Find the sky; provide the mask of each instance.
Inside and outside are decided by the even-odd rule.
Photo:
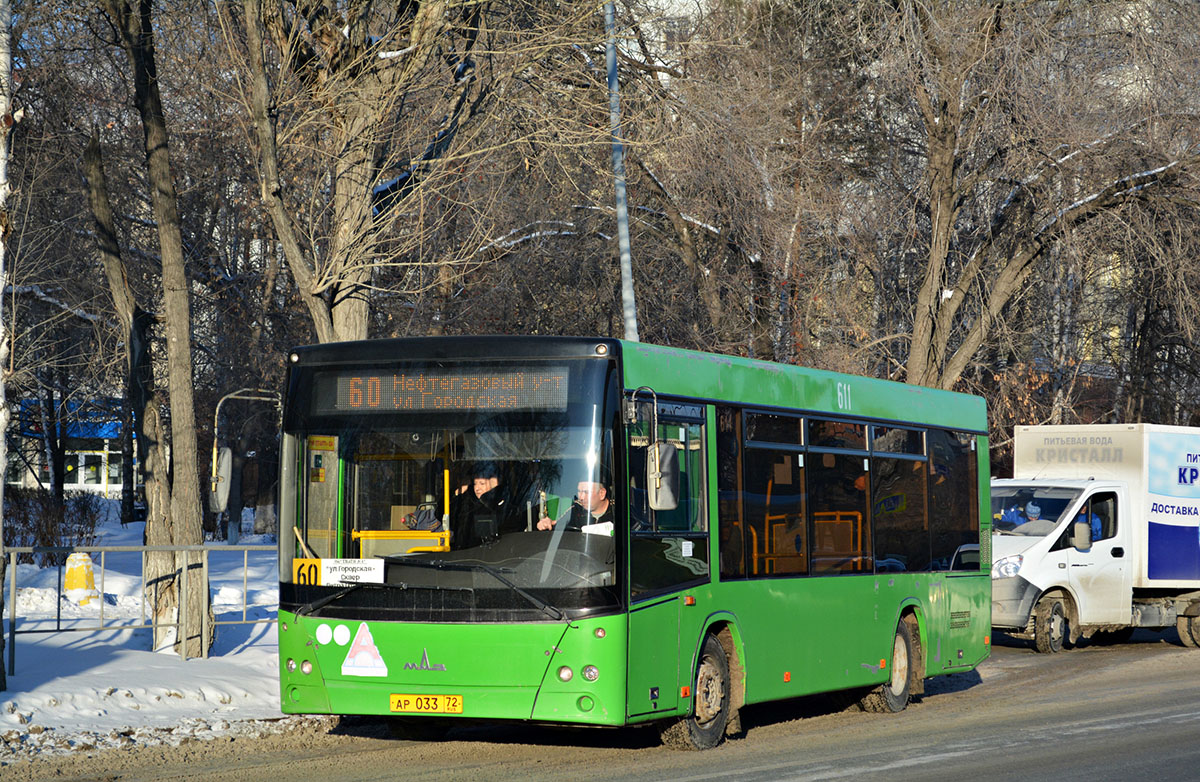
[[[219,625],[208,659],[183,660],[172,650],[153,652],[149,630],[106,629],[100,632],[59,632],[16,635],[15,673],[8,676],[8,689],[0,692],[0,766],[43,753],[59,753],[131,744],[177,744],[184,740],[281,732],[285,726],[279,703],[276,624]],[[274,619],[278,608],[277,559],[275,552],[250,552],[244,588],[241,552],[210,553],[210,591],[218,620],[241,620],[243,590],[247,597],[247,619]],[[108,554],[102,571],[99,554],[93,555],[91,568],[97,595],[82,606],[65,597],[60,605],[62,627],[99,625],[100,601],[104,603],[104,624],[141,623],[139,554]],[[57,569],[24,564],[17,567],[17,630],[55,628]],[[118,504],[112,501],[98,529],[97,546],[141,545],[143,523],[120,526]],[[10,575],[4,582],[4,666],[8,665]],[[246,515],[240,544],[274,544],[274,537],[249,534],[253,519]],[[85,564],[73,572],[81,577],[87,569]],[[224,543],[213,542],[211,548],[224,549]],[[86,592],[76,592],[70,598],[86,597]]]

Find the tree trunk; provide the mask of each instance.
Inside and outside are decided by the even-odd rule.
[[[47,373],[38,373],[41,379],[41,387],[38,400],[44,456],[48,465],[49,491],[52,507],[59,509],[63,508],[65,497],[65,455],[63,430],[66,426],[62,421],[55,390],[58,386],[54,371]]]
[[[97,132],[93,132],[84,156],[89,203],[93,216],[99,251],[116,311],[126,338],[127,401],[132,427],[137,427],[138,469],[142,473],[147,505],[143,542],[147,545],[172,545],[169,508],[169,486],[157,398],[153,388],[153,374],[150,369],[149,331],[154,319],[139,307],[129,286],[121,257]],[[174,557],[168,552],[149,552],[144,562],[146,589],[144,597],[154,621],[153,648],[158,650],[171,636],[171,627],[177,607]],[[126,473],[132,476],[132,452],[131,448]],[[133,481],[129,481],[129,501],[132,502]]]
[[[144,544],[148,546],[168,546],[173,543],[170,525],[170,493],[166,477],[167,462],[162,433],[159,399],[157,394],[151,393],[145,404],[139,436],[142,465],[146,478],[145,486],[147,507]],[[154,621],[153,649],[158,650],[174,637],[173,626],[178,605],[178,593],[175,558],[170,552],[148,552],[143,563],[146,592],[143,599],[149,604]]]
[[[323,298],[313,292],[314,276],[310,262],[305,256],[283,199],[283,186],[280,180],[274,106],[270,105],[271,98],[264,59],[262,0],[244,0],[245,21],[251,75],[250,108],[258,147],[262,196],[272,220],[286,260],[298,287],[300,295],[311,317],[318,342],[334,342],[334,328],[329,310]]]
[[[10,228],[10,221],[7,209],[11,188],[8,178],[8,164],[11,136],[12,62],[11,39],[12,9],[10,0],[0,0],[0,121],[0,173],[0,294],[7,288],[7,240]],[[6,377],[10,345],[0,295],[0,509],[3,507],[3,496],[8,464],[6,437],[10,414],[6,393]],[[0,511],[0,617],[4,616],[5,600],[3,589],[7,560],[5,553],[3,511]],[[0,692],[6,690],[5,637],[0,631]],[[10,606],[10,621],[15,620],[15,606]]]
[[[171,457],[172,475],[169,519],[174,545],[199,545],[203,538],[190,339],[190,302],[177,200],[169,156],[169,136],[158,86],[150,0],[139,0],[136,12],[126,0],[105,0],[104,7],[116,26],[131,67],[135,102],[141,118],[151,198],[160,246],[163,293],[163,315],[167,348],[167,377],[171,416]],[[184,610],[188,624],[182,631],[188,645],[181,651],[188,656],[199,656],[207,650],[208,639],[200,637],[202,611],[208,611],[208,585],[202,582],[198,571],[188,579],[189,589]],[[180,555],[176,567],[189,567],[190,557]]]
[[[123,525],[132,522],[135,488],[134,473],[134,428],[144,417],[144,396],[141,405],[137,404],[135,368],[132,334],[135,304],[133,295],[129,288],[121,258],[100,147],[98,130],[93,129],[84,157],[87,194],[97,238],[98,247],[116,313],[126,339],[126,398],[122,410],[121,451],[123,459],[121,517]],[[139,470],[145,466],[139,459]]]

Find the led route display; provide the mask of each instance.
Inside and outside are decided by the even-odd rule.
[[[536,410],[561,411],[567,409],[568,371],[564,366],[532,369],[415,370],[411,371],[374,370],[337,373],[334,377],[334,395],[317,394],[317,413],[358,413],[404,411]]]

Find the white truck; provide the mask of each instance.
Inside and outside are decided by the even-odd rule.
[[[992,480],[992,627],[1033,642],[1039,652],[1056,652],[1083,636],[1123,641],[1137,628],[1176,628],[1183,645],[1200,648],[1200,428],[1142,424],[1022,426],[1015,429],[1013,478]]]

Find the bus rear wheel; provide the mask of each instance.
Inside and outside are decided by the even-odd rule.
[[[723,739],[730,714],[730,679],[728,659],[723,648],[714,636],[707,635],[701,650],[693,694],[694,704],[693,714],[666,727],[661,734],[662,742],[669,747],[687,749],[706,749],[714,747]]]
[[[891,663],[891,675],[889,681],[881,685],[861,699],[860,706],[864,711],[880,713],[895,713],[904,710],[909,703],[911,686],[913,653],[911,632],[908,623],[902,619],[897,626],[894,639]]]
[[[1039,600],[1035,608],[1034,646],[1039,653],[1056,653],[1063,650],[1068,631],[1068,622],[1064,602],[1060,597],[1048,596]]]

